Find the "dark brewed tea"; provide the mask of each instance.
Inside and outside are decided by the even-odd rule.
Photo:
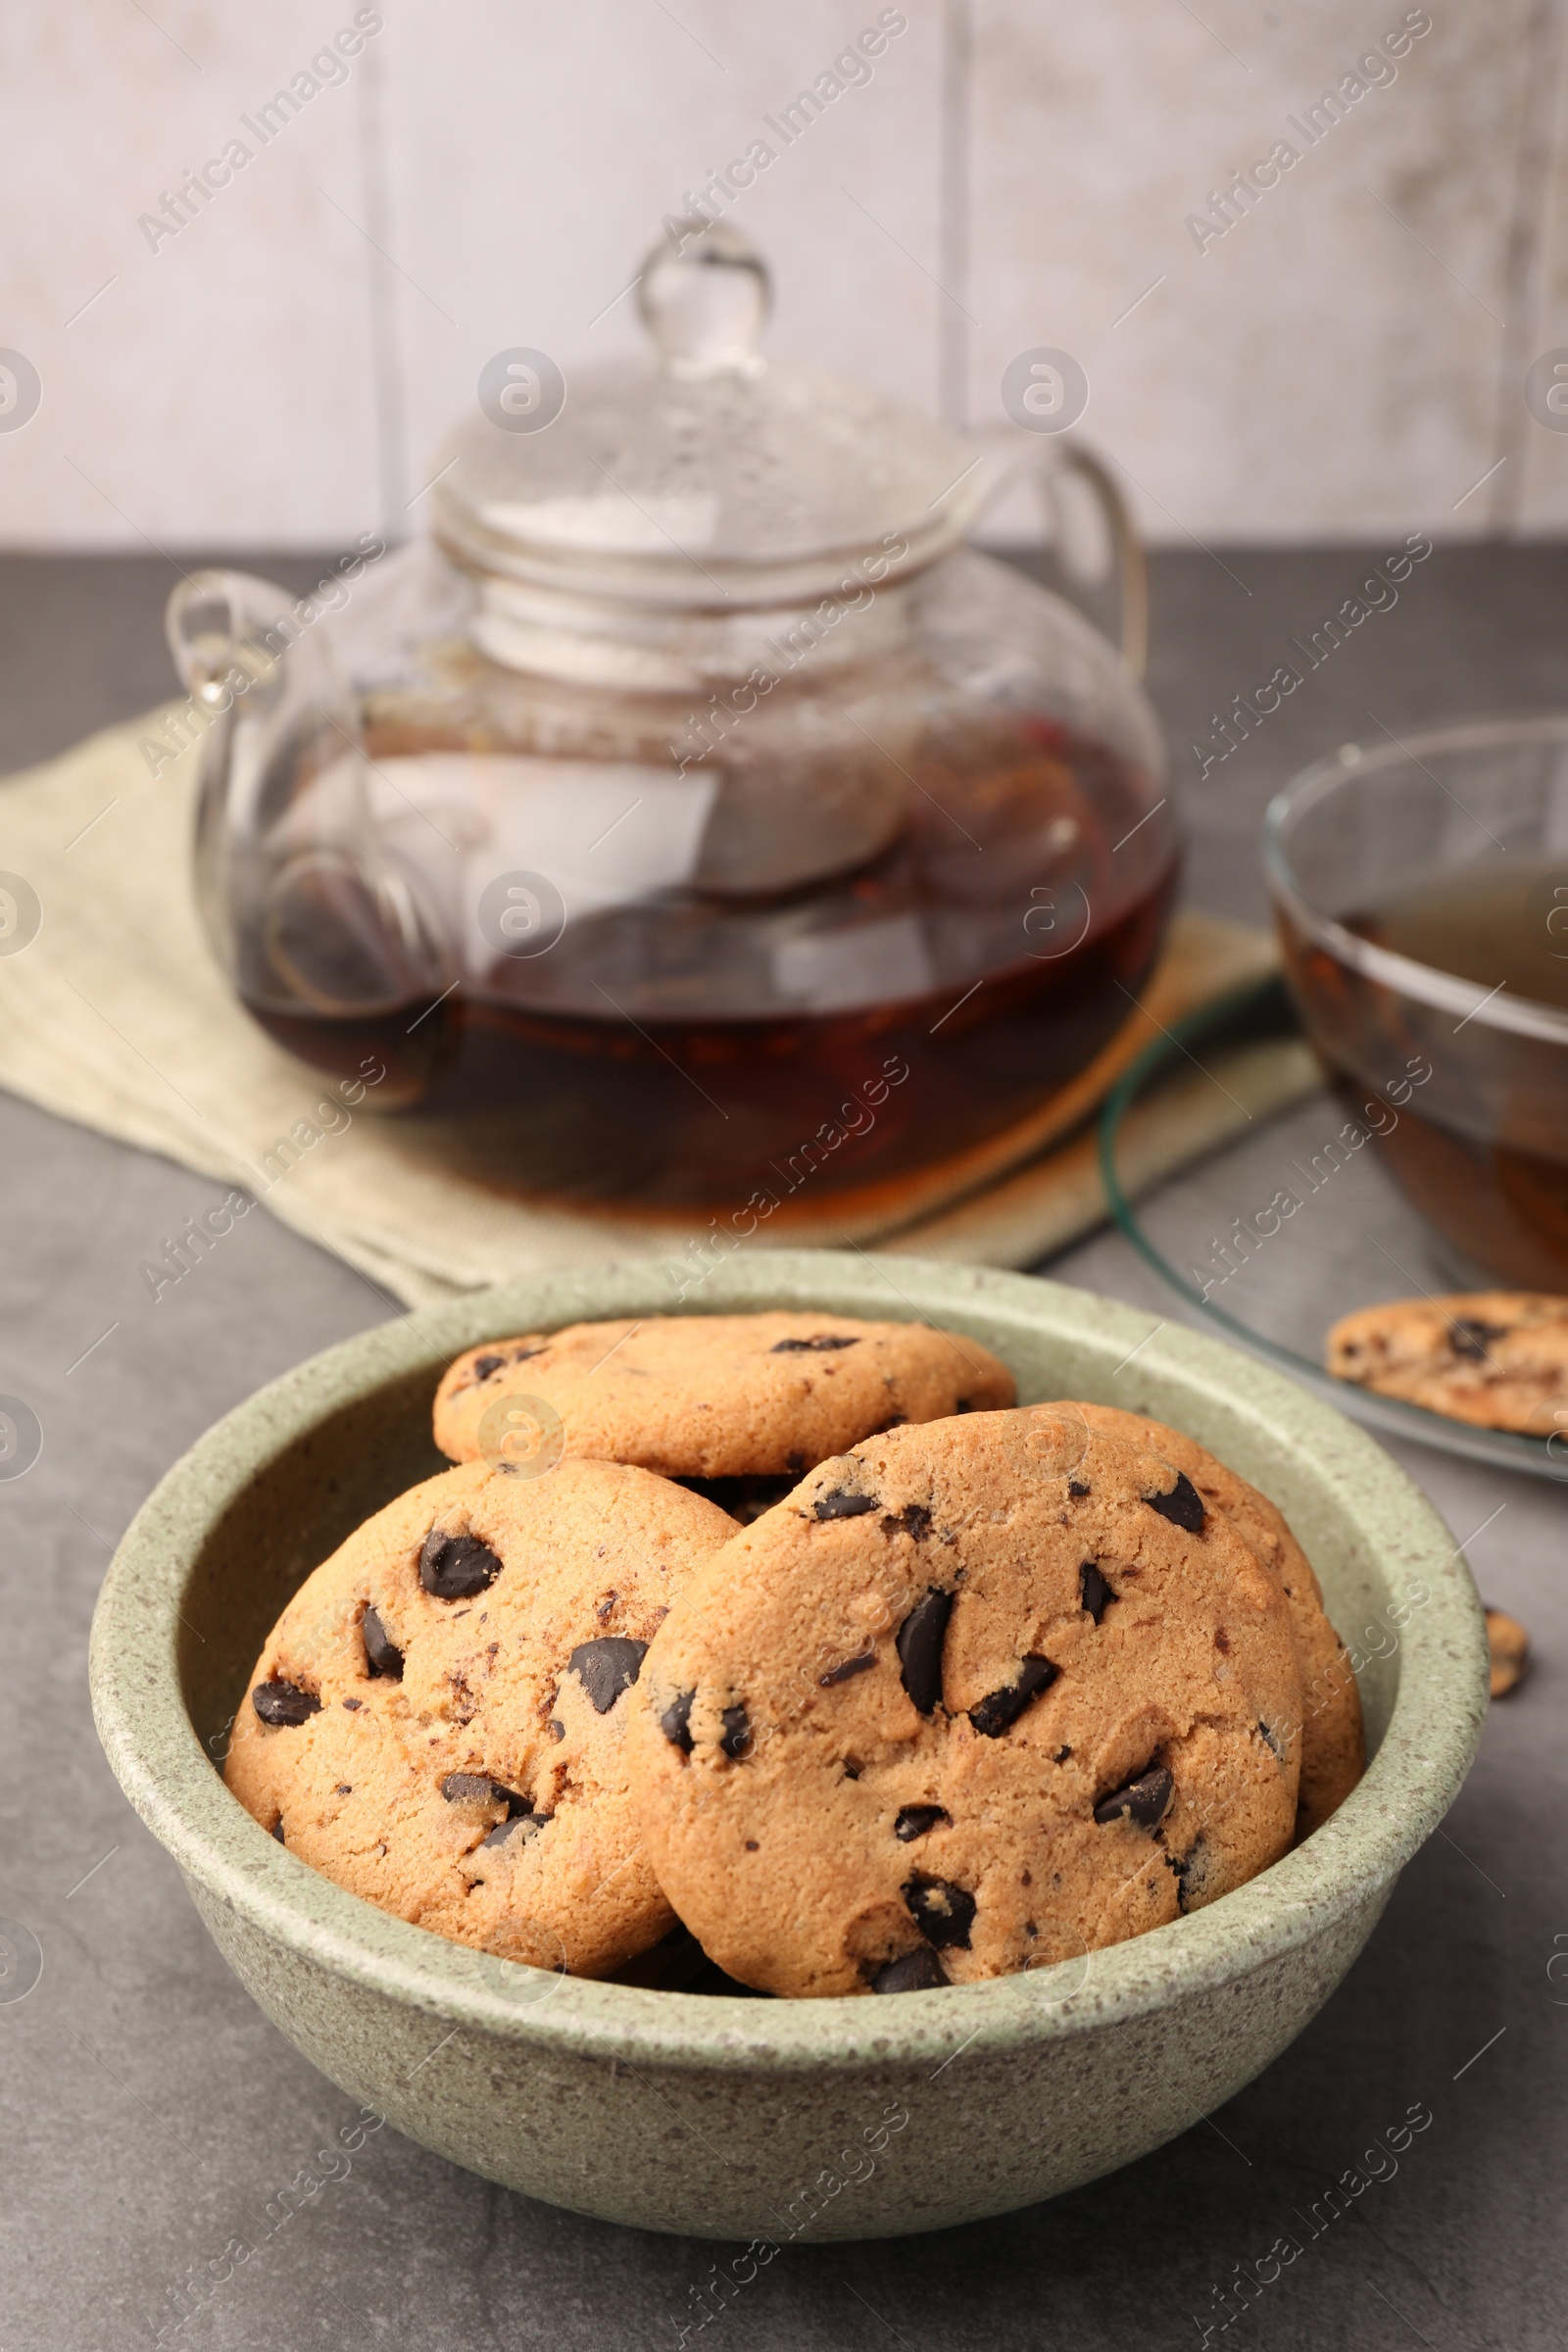
[[[1485,990],[1506,990],[1510,996],[1568,1011],[1568,865],[1520,862],[1446,875],[1366,912],[1344,918],[1348,927],[1373,943],[1429,967],[1472,982]],[[1568,1096],[1564,1096],[1564,1123],[1568,1127]]]
[[[400,1004],[367,1018],[333,1019],[247,998],[251,1011],[288,1050],[319,1068],[346,1075],[374,1054],[390,1081],[376,1092],[408,1147],[504,1190],[602,1204],[690,1206],[744,1214],[755,1194],[774,1201],[895,1185],[909,1172],[955,1156],[1027,1115],[1079,1072],[1127,1016],[1160,944],[1175,885],[1177,861],[1159,818],[1145,831],[1148,787],[1108,752],[1043,721],[1019,721],[980,759],[922,763],[900,837],[871,863],[793,895],[759,902],[676,889],[576,918],[547,953],[471,971],[443,1004]]]
[[[1509,1023],[1464,1007],[1439,1007],[1353,971],[1285,925],[1293,979],[1308,1004],[1315,1037],[1348,1087],[1381,1087],[1417,1053],[1432,1063],[1432,1078],[1409,1100],[1383,1145],[1392,1171],[1409,1198],[1468,1261],[1514,1286],[1568,1291],[1568,1024],[1552,1020],[1568,1014],[1568,864],[1517,861],[1449,874],[1341,920],[1371,943],[1490,992],[1503,1004]]]

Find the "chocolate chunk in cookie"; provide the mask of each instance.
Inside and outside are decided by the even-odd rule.
[[[509,1810],[507,1817],[500,1823],[486,1832],[480,1841],[481,1848],[492,1848],[505,1843],[514,1831],[527,1824],[536,1826],[549,1816],[535,1815],[530,1807],[524,1806],[515,1811]]]
[[[500,1793],[495,1783],[486,1775],[463,1773],[450,1773],[440,1782],[440,1793],[449,1802],[475,1801],[487,1803],[497,1801]]]
[[[425,1592],[443,1600],[471,1598],[486,1590],[501,1572],[502,1563],[495,1551],[478,1539],[468,1534],[449,1535],[439,1528],[432,1531],[422,1546],[419,1559],[419,1579]]]
[[[947,1986],[951,1981],[935,1951],[928,1945],[922,1945],[883,1966],[871,1979],[871,1990],[880,1995],[927,1990]]]
[[[962,1886],[919,1871],[905,1884],[902,1890],[906,1907],[928,1943],[939,1949],[956,1947],[968,1950],[976,1910],[976,1898]]]
[[[1170,1803],[1174,1786],[1171,1772],[1162,1765],[1154,1765],[1098,1803],[1094,1809],[1094,1820],[1103,1826],[1124,1818],[1143,1828],[1152,1828],[1162,1818]]]
[[[684,1753],[690,1754],[694,1743],[690,1728],[690,1716],[696,1693],[693,1689],[677,1694],[663,1711],[660,1719],[661,1728],[665,1739]]]
[[[1149,1505],[1177,1526],[1195,1534],[1201,1533],[1205,1516],[1203,1502],[1185,1473],[1178,1472],[1173,1486],[1168,1492],[1154,1493],[1145,1497]]]
[[[1480,1363],[1489,1361],[1492,1345],[1508,1336],[1509,1326],[1485,1322],[1482,1318],[1461,1316],[1454,1319],[1449,1329],[1449,1342],[1454,1353],[1470,1361]]]
[[[955,1597],[952,1592],[932,1588],[904,1620],[895,1639],[903,1688],[920,1714],[930,1715],[942,1698],[942,1656],[944,1640]]]
[[[875,1511],[880,1507],[876,1497],[843,1489],[835,1489],[816,1497],[812,1505],[813,1516],[820,1522],[858,1517]]]
[[[273,1728],[299,1727],[319,1711],[322,1702],[318,1695],[283,1678],[261,1683],[251,1690],[252,1703],[256,1714],[264,1724]]]
[[[401,1680],[404,1669],[403,1652],[388,1635],[377,1611],[368,1603],[360,1623],[368,1670],[372,1676]]]
[[[745,1705],[735,1704],[723,1709],[721,1715],[721,1734],[717,1743],[720,1750],[726,1757],[737,1761],[747,1755],[752,1745],[752,1735],[749,1715]]]
[[[1106,1581],[1095,1563],[1085,1562],[1080,1565],[1080,1589],[1082,1604],[1097,1624],[1101,1622],[1106,1609],[1115,1596]]]
[[[1059,1670],[1044,1656],[1030,1655],[1020,1660],[1016,1676],[1005,1685],[989,1693],[968,1711],[971,1724],[982,1737],[999,1738],[1013,1725],[1032,1697],[1049,1687]]]
[[[819,1678],[820,1688],[831,1688],[874,1667],[877,1663],[876,1652],[866,1651],[850,1658],[830,1669]]]
[[[924,1836],[940,1823],[950,1823],[951,1817],[942,1806],[933,1804],[914,1804],[902,1807],[894,1823],[894,1836],[902,1841],[908,1842]]]
[[[637,1681],[648,1642],[615,1637],[602,1637],[576,1646],[567,1660],[567,1672],[577,1674],[597,1713],[606,1714],[621,1694]]]

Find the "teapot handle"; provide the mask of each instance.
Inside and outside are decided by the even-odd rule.
[[[1117,481],[1106,466],[1083,445],[1069,440],[1061,444],[1060,461],[1087,483],[1098,500],[1113,552],[1121,619],[1121,652],[1124,664],[1135,680],[1143,677],[1147,665],[1149,637],[1149,580],[1147,556]]]
[[[1120,487],[1108,466],[1075,438],[1064,435],[1044,441],[1007,427],[975,434],[990,474],[977,500],[976,515],[983,515],[1000,496],[1022,478],[1031,478],[1043,502],[1052,510],[1068,573],[1090,581],[1103,576],[1107,564],[1084,559],[1056,486],[1064,473],[1084,482],[1098,509],[1118,589],[1121,660],[1132,678],[1142,679],[1147,665],[1149,639],[1149,581],[1147,557]]]

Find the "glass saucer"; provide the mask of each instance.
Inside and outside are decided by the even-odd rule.
[[[1460,1256],[1411,1206],[1389,1174],[1379,1140],[1353,1121],[1354,1105],[1323,1083],[1282,980],[1271,980],[1203,1008],[1164,1034],[1126,1072],[1106,1102],[1100,1127],[1100,1162],[1115,1223],[1187,1309],[1188,1319],[1287,1371],[1309,1390],[1372,1430],[1500,1467],[1568,1482],[1568,1437],[1538,1438],[1477,1428],[1334,1379],[1322,1369],[1323,1342],[1332,1323],[1348,1312],[1388,1298],[1500,1287],[1494,1278]],[[1194,1113],[1216,1086],[1247,1122],[1240,1137],[1180,1173],[1151,1184],[1145,1170],[1158,1159],[1157,1134]],[[1249,1114],[1244,1102],[1284,1098],[1285,1108]]]

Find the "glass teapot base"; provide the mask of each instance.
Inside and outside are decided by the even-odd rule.
[[[318,1069],[350,1076],[372,1054],[388,1072],[372,1096],[401,1151],[510,1197],[606,1212],[696,1210],[725,1220],[766,1219],[783,1204],[896,1193],[900,1183],[965,1153],[1038,1110],[1083,1069],[1127,1016],[1163,938],[1177,878],[1173,865],[1113,923],[1061,956],[1031,957],[988,977],[958,1004],[932,998],[842,1015],[654,1024],[541,1015],[460,991],[435,1008],[416,1004],[343,1021],[249,1007],[280,1045]]]

